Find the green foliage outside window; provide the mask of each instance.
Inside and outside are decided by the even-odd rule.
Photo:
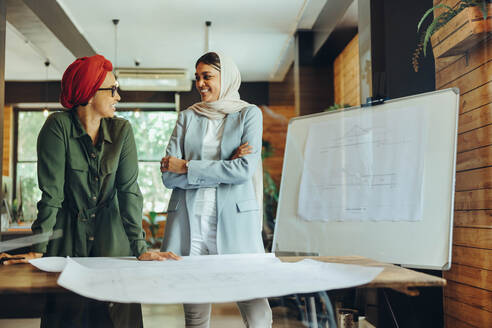
[[[144,212],[154,211],[159,212],[166,211],[171,192],[164,187],[161,180],[160,165],[160,159],[164,156],[166,147],[177,118],[177,112],[154,111],[150,112],[139,112],[136,116],[136,112],[124,111],[118,111],[117,116],[122,117],[130,121],[134,132],[139,161],[139,175],[138,182],[144,198]],[[18,142],[17,183],[20,183],[22,198],[22,209],[23,215],[22,220],[31,221],[36,218],[37,210],[36,205],[41,196],[37,179],[37,167],[36,143],[39,132],[46,119],[41,111],[20,111],[18,125]]]
[[[21,187],[16,189],[21,191],[22,198],[21,202],[17,201],[21,206],[19,215],[23,215],[17,219],[31,221],[35,219],[37,214],[37,210],[36,205],[41,196],[41,191],[39,190],[37,178],[37,167],[36,163],[37,159],[36,147],[37,139],[40,130],[46,119],[42,112],[38,111],[20,111],[18,118],[18,146],[17,177],[16,181]]]
[[[177,112],[155,112],[118,112],[117,115],[129,120],[133,128],[136,142],[139,161],[139,175],[138,182],[144,198],[144,212],[148,212],[152,211],[159,212],[163,212],[167,210],[167,205],[170,199],[171,191],[163,186],[161,178],[160,165],[160,160],[165,154],[165,150],[175,125],[177,117]]]

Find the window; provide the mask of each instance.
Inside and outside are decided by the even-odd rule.
[[[144,212],[152,211],[161,212],[166,210],[171,191],[165,188],[162,183],[159,165],[160,159],[164,156],[166,147],[177,118],[177,113],[168,111],[118,111],[117,116],[122,117],[130,121],[134,132],[139,161],[139,175],[138,182],[144,198]],[[41,196],[37,179],[37,166],[36,141],[40,130],[46,119],[41,111],[24,111],[18,111],[17,127],[18,131],[17,146],[16,178],[17,190],[21,192],[23,216],[24,220],[31,221],[36,218],[37,210],[36,205]]]
[[[130,121],[134,132],[138,155],[139,163],[139,176],[138,181],[144,200],[144,212],[154,211],[159,212],[165,211],[171,195],[171,190],[165,188],[161,180],[160,163],[161,158],[165,155],[165,150],[174,127],[177,117],[177,112],[147,111],[126,112],[120,111],[116,114]]]
[[[42,126],[46,120],[46,118],[41,111],[18,111],[17,130],[17,152],[16,175],[16,183],[17,187],[16,197],[19,197],[19,191],[22,198],[22,203],[23,219],[30,222],[36,218],[37,210],[36,205],[41,196],[41,192],[38,187],[37,174],[37,166],[36,168],[37,158],[36,147],[37,137]]]

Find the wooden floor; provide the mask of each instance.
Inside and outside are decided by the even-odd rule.
[[[184,317],[182,305],[142,305],[144,328],[180,328],[184,327]],[[211,328],[244,328],[245,326],[235,303],[224,303],[222,304],[214,304],[212,309]],[[302,328],[307,327],[292,317],[282,308],[273,308],[274,323],[272,327],[279,328]],[[39,328],[40,324],[40,319],[0,319],[0,327],[5,328]]]

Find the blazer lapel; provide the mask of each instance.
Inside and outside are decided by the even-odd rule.
[[[230,150],[229,141],[237,139],[233,137],[237,130],[238,125],[234,123],[238,118],[239,112],[227,115],[224,124],[224,129],[222,137],[220,151],[221,151],[220,156],[221,160],[229,160],[232,154]],[[224,204],[228,202],[228,197],[230,193],[230,184],[221,184],[217,189],[217,218],[219,219]]]
[[[231,151],[230,142],[236,139],[232,136],[237,133],[237,124],[234,124],[238,117],[238,113],[234,113],[226,116],[224,124],[224,128],[220,148],[220,156],[221,160],[229,160],[232,154]]]
[[[199,115],[195,115],[191,121],[187,129],[185,136],[185,160],[197,160],[202,158],[202,154],[203,140],[206,132],[207,126],[207,118]]]

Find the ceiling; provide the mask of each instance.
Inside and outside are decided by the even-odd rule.
[[[196,60],[205,50],[205,21],[213,22],[209,31],[211,50],[221,51],[232,57],[239,67],[244,81],[277,81],[283,79],[286,69],[292,63],[291,52],[294,34],[298,29],[311,30],[322,13],[333,0],[152,0],[139,1],[129,0],[44,0],[45,4],[60,8],[61,13],[87,43],[86,51],[103,54],[119,67],[134,67],[136,60],[140,62],[140,67],[151,68],[185,68],[192,71]],[[5,77],[7,81],[60,80],[64,69],[77,57],[72,53],[78,53],[63,34],[64,25],[51,21],[48,9],[36,8],[36,0],[9,1],[7,3],[6,60]],[[120,19],[116,32],[117,48],[115,57],[115,29],[112,19]],[[47,69],[44,63],[47,58],[51,63]],[[351,0],[335,0],[351,4]]]

